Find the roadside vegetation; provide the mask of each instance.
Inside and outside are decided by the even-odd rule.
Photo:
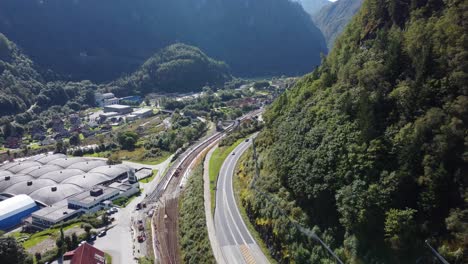
[[[245,200],[245,197],[251,195],[255,195],[249,187],[252,179],[246,173],[245,168],[245,164],[253,164],[247,159],[252,158],[251,153],[251,149],[249,149],[240,159],[236,167],[236,173],[233,178],[233,184],[234,196],[240,212],[241,216],[249,231],[257,243],[264,254],[268,259],[270,263],[278,263],[272,256],[266,244],[256,229],[254,225],[250,220],[245,207],[244,208],[243,200]],[[261,223],[261,221],[258,222]]]
[[[211,203],[211,210],[213,214],[215,209],[216,203],[216,191],[217,181],[221,167],[227,157],[244,139],[239,139],[231,145],[221,147],[217,147],[213,152],[209,162],[210,189]]]
[[[209,240],[204,209],[203,166],[203,162],[200,162],[195,168],[189,178],[184,191],[180,200],[180,204],[179,231],[182,259],[184,263],[215,263],[215,261]]]

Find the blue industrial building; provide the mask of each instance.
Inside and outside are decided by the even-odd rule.
[[[32,198],[27,195],[21,194],[22,195],[17,195],[13,197],[0,202],[0,230],[6,230],[20,223],[22,219],[29,216],[33,212],[39,209],[36,203]]]

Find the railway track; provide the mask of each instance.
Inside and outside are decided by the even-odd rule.
[[[179,186],[183,176],[187,171],[192,163],[202,152],[222,138],[224,133],[217,132],[200,143],[191,149],[187,150],[187,153],[179,158],[164,176],[161,182],[153,193],[147,197],[148,203],[159,203],[155,211],[154,220],[154,227],[155,233],[153,237],[156,239],[157,251],[155,254],[158,258],[160,263],[166,263],[170,264],[181,263],[180,256],[178,238],[178,205],[180,188]],[[229,127],[230,131],[234,126],[234,124]]]
[[[147,203],[157,203],[158,205],[154,215],[154,227],[155,233],[152,238],[156,240],[154,245],[156,245],[155,254],[158,258],[160,263],[166,263],[170,264],[181,263],[180,256],[178,238],[178,208],[180,188],[180,183],[184,175],[194,163],[197,158],[202,156],[200,154],[206,151],[223,137],[227,133],[231,131],[235,128],[246,118],[258,114],[258,111],[254,111],[234,122],[226,128],[224,132],[217,132],[202,141],[189,149],[176,160],[169,170],[163,177],[156,189],[145,199]]]

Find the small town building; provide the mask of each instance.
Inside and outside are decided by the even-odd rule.
[[[63,263],[66,264],[106,264],[106,260],[104,252],[98,249],[87,243],[83,243],[83,244],[74,250],[65,253],[63,257]]]

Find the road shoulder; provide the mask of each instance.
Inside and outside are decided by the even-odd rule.
[[[211,201],[210,184],[209,165],[211,157],[216,147],[213,147],[207,154],[204,161],[204,168],[203,172],[204,184],[204,205],[206,222],[210,243],[217,263],[224,264],[224,259],[222,256],[221,250],[217,239],[214,224],[214,220],[211,209]]]

